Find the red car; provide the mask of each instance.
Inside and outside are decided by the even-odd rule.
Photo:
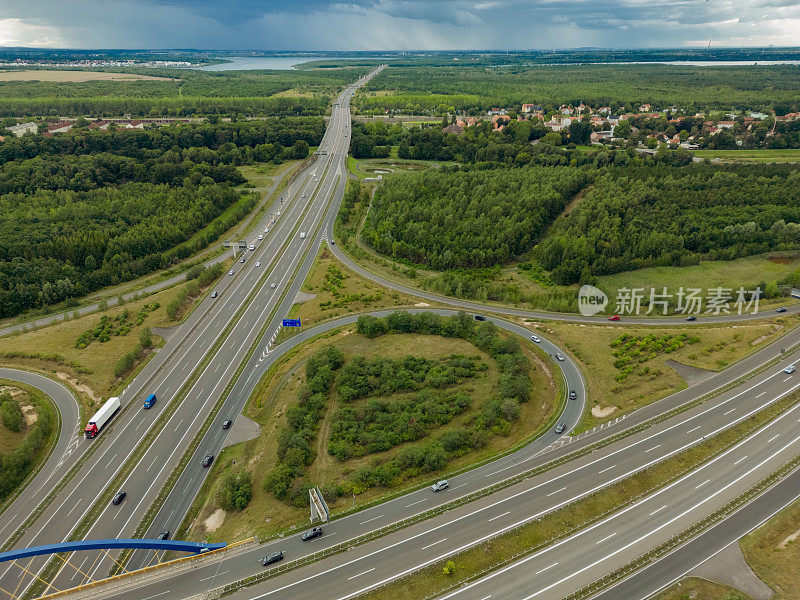
[[[620,316],[616,315],[612,315],[614,316],[608,317],[609,321],[620,321]]]

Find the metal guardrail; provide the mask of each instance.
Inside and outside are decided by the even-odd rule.
[[[227,553],[234,549],[239,549],[246,544],[257,543],[257,539],[253,537],[230,544],[225,547],[194,555],[179,558],[149,566],[140,569],[119,574],[112,577],[96,581],[40,597],[39,600],[47,600],[62,597],[69,595],[93,590],[98,593],[102,593],[110,589],[121,587],[117,583],[127,583],[131,578],[143,575],[151,575],[156,572],[169,572],[188,564],[192,564],[211,556]]]

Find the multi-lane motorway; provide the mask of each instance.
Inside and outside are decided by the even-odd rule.
[[[288,349],[320,332],[355,321],[352,316],[308,330],[273,349],[268,345],[291,306],[323,240],[330,238],[346,179],[345,161],[349,144],[349,100],[362,79],[338,97],[318,156],[279,200],[253,234],[266,231],[264,240],[218,285],[219,298],[207,298],[122,394],[125,409],[95,441],[81,441],[71,453],[58,452],[64,473],[92,448],[93,454],[14,544],[14,548],[67,539],[93,504],[110,493],[109,484],[171,402],[180,403],[119,486],[129,494],[122,506],[106,506],[81,538],[130,537],[226,389],[224,404],[154,519],[146,537],[177,528],[207,472],[200,463],[205,453],[217,454],[224,441],[223,419],[235,419],[267,367]],[[547,513],[670,456],[743,419],[768,402],[777,400],[800,384],[779,371],[791,357],[744,384],[678,416],[542,474],[388,536],[234,594],[236,598],[348,598]],[[736,448],[656,495],[541,552],[458,591],[462,598],[560,598],[698,519],[758,479],[798,449],[790,428],[800,416],[789,413]],[[425,488],[330,523],[322,537],[304,544],[296,536],[270,543],[223,562],[214,562],[111,595],[130,598],[187,597],[260,571],[259,557],[274,549],[284,550],[289,560],[374,530],[541,465],[737,380],[800,340],[800,333],[794,332],[721,373],[588,436],[557,446],[566,439],[550,432],[515,453],[453,478],[449,490],[438,495]],[[79,570],[61,568],[49,591],[75,586],[91,577],[102,577],[113,565],[112,559],[76,558]],[[585,398],[583,379],[570,359],[559,363],[569,388],[578,390],[578,400],[567,402],[563,419],[569,427],[579,419]],[[486,310],[485,306],[408,289],[364,270],[332,245],[331,249],[347,266],[386,286],[470,310]],[[21,509],[0,533],[3,543],[52,485],[26,487],[27,511]],[[1,588],[25,590],[34,579],[7,565],[0,570]],[[494,313],[531,317],[563,318],[557,315],[491,307]],[[139,409],[144,395],[154,391],[160,399],[150,412]],[[529,330],[498,319],[498,325],[527,338]],[[152,558],[144,553],[131,557],[130,567],[140,566]],[[34,574],[42,571],[46,561],[38,558],[26,566]],[[752,317],[732,315],[701,319],[721,321]],[[544,339],[541,348],[552,354],[557,349]]]
[[[231,276],[225,276],[217,288],[218,298],[208,296],[121,395],[124,410],[96,440],[86,440],[61,466],[65,474],[94,443],[99,446],[42,513],[14,543],[15,548],[68,539],[78,523],[107,490],[108,483],[122,467],[171,402],[184,398],[121,486],[128,494],[127,500],[112,513],[104,511],[84,536],[94,537],[124,537],[132,532],[189,444],[261,332],[265,320],[274,323],[281,303],[292,300],[305,275],[296,268],[311,265],[332,198],[344,192],[344,162],[349,144],[349,98],[364,79],[345,89],[334,107],[331,122],[320,145],[319,155],[272,208],[251,236],[267,231],[255,250],[244,254],[245,263],[236,262]],[[55,589],[74,586],[88,575],[107,572],[110,564],[102,562],[83,574],[63,570],[53,582]],[[4,565],[0,573],[0,588],[15,589],[20,578],[18,568]],[[27,513],[18,513],[12,525],[2,532],[4,542],[21,525]],[[160,398],[152,410],[141,411],[142,397],[153,392]],[[45,565],[45,559],[35,559],[27,569],[37,575]],[[20,590],[25,590],[35,575],[23,575]],[[45,488],[32,502],[42,500],[50,490]]]

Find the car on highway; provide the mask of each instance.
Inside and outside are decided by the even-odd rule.
[[[112,500],[112,504],[114,505],[118,505],[123,501],[126,496],[126,492],[122,491],[118,491],[114,496]]]
[[[229,269],[228,275],[232,276],[234,275],[234,271],[232,268],[230,271]]]
[[[569,399],[571,400],[575,400],[577,397],[576,391],[574,389],[569,391]]]
[[[788,374],[792,374],[795,370],[795,365],[789,365],[784,369],[784,373]]]
[[[302,195],[302,198],[306,198],[306,194],[304,192]]]
[[[333,245],[335,245],[335,241],[332,237],[330,240],[330,243]]]
[[[776,309],[777,314],[778,313],[783,313],[787,312],[787,308],[785,307],[780,307]]]
[[[157,540],[167,540],[169,537],[170,532],[168,529],[164,529],[166,530],[161,531],[158,536]]]
[[[260,241],[263,240],[263,234],[259,234],[257,239]]]
[[[566,427],[565,423],[561,422],[555,429],[555,433],[560,435],[561,434],[565,431]]]
[[[615,321],[613,322],[620,321],[620,316],[618,315],[613,315],[608,318],[609,321]]]
[[[213,299],[218,297],[218,293],[217,291],[213,291],[211,294],[211,298]]]
[[[537,336],[533,335],[529,338],[536,343],[540,343],[541,341],[541,339]]]
[[[696,321],[697,319],[695,316],[691,315],[687,317],[686,316],[686,321]]]
[[[283,559],[283,551],[278,551],[269,554],[264,557],[261,562],[262,566],[266,566],[278,562]]]
[[[276,288],[276,284],[275,283],[271,283],[270,285],[271,289],[275,289]]]
[[[248,248],[250,251],[254,251],[255,250],[255,246],[254,244],[250,244],[248,247]]]
[[[317,526],[305,531],[301,536],[302,541],[308,541],[317,537],[322,536],[323,532],[321,527]]]
[[[555,356],[558,361],[564,361],[565,359],[565,358],[562,354],[558,353],[556,353]]]
[[[475,320],[480,321],[486,321],[486,317],[482,315],[475,315],[474,318]]]
[[[239,261],[240,263],[244,263],[245,261],[244,255],[243,257],[241,257]]]
[[[230,420],[225,420],[222,425],[222,429],[225,430],[229,429],[232,424],[232,421]]]
[[[277,215],[278,217],[281,216],[281,212],[279,211],[277,211],[276,213],[276,217]]]
[[[301,232],[300,237],[300,239],[305,239],[306,237],[306,232]]]
[[[257,267],[261,267],[261,262],[259,261],[257,261],[255,266]]]
[[[434,492],[438,492],[443,490],[449,487],[449,482],[446,480],[442,480],[435,483],[431,486],[432,491]]]
[[[203,467],[209,467],[212,463],[214,459],[214,455],[212,454],[207,454],[204,458],[202,462]]]

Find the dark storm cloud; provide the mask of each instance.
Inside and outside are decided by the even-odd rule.
[[[800,0],[571,0],[301,0],[280,2],[265,0],[4,0],[0,9],[0,44],[85,47],[166,47],[304,49],[379,49],[536,48],[585,46],[624,47],[677,46],[712,43],[716,45],[800,45]]]

